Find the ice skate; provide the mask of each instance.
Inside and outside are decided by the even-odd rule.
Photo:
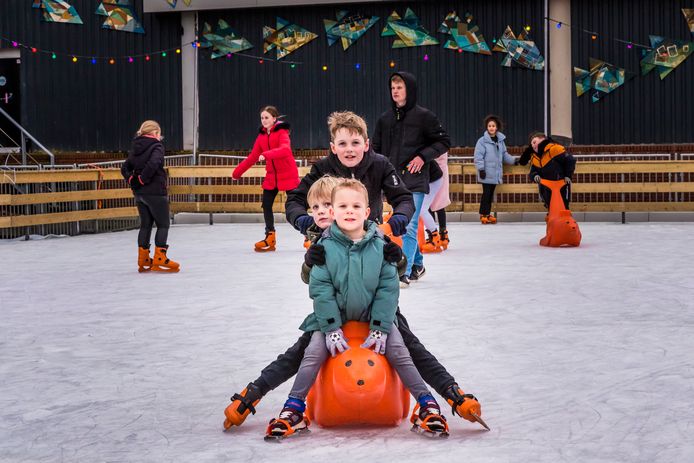
[[[149,247],[146,248],[140,247],[138,249],[138,272],[142,273],[143,272],[150,271],[153,263],[152,259],[149,255]]]
[[[276,233],[273,229],[273,231],[267,231],[264,239],[255,243],[254,251],[258,252],[264,252],[275,251],[276,247]]]
[[[285,403],[284,407],[280,413],[278,418],[273,418],[270,422],[267,428],[264,440],[270,442],[276,442],[310,432],[308,428],[310,421],[304,414],[305,408],[305,403],[299,400],[290,398]]]
[[[410,420],[413,425],[411,429],[413,432],[417,432],[428,437],[441,437],[445,438],[449,436],[449,430],[446,418],[442,415],[439,407],[433,396],[428,395],[419,399],[413,410]]]
[[[153,259],[153,264],[151,268],[152,271],[161,272],[177,273],[180,269],[180,264],[172,260],[167,257],[168,245],[164,247],[156,247],[155,252]]]
[[[440,243],[443,250],[447,250],[449,244],[449,240],[448,233],[446,229],[441,229],[440,232]]]
[[[481,213],[480,217],[480,220],[481,224],[489,224],[489,215],[483,215]]]
[[[442,252],[442,249],[440,237],[438,230],[430,231],[426,229],[427,237],[426,242],[422,245],[421,250],[422,253],[437,253]]]
[[[459,388],[457,384],[454,384],[446,390],[444,397],[448,403],[452,408],[453,415],[457,415],[471,422],[477,422],[488,430],[490,429],[482,418],[481,406],[478,400],[471,394],[466,394]]]
[[[245,420],[250,413],[255,414],[256,412],[255,408],[261,399],[262,395],[258,387],[253,383],[249,383],[245,389],[239,394],[234,394],[231,398],[232,403],[224,410],[226,418],[223,426],[226,431],[233,426],[240,426]]]

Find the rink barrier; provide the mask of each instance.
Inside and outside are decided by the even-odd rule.
[[[138,220],[131,190],[127,188],[117,168],[87,165],[80,168],[48,170],[24,169],[0,169],[0,239],[31,235],[96,233],[138,227]],[[579,162],[574,177],[571,209],[575,212],[639,212],[694,211],[694,159],[684,154],[680,160],[661,161],[601,161]],[[194,212],[209,214],[211,224],[215,213],[261,213],[262,186],[265,170],[262,166],[251,167],[239,181],[230,178],[234,165],[180,165],[168,167],[171,213]],[[537,186],[528,180],[528,166],[506,166],[504,174],[504,183],[496,188],[496,200],[493,205],[493,212],[537,212],[545,211],[538,199]],[[447,211],[477,212],[482,189],[477,182],[474,163],[451,163],[449,167],[451,203]],[[281,191],[275,202],[275,212],[283,212],[287,194]],[[310,167],[299,167],[301,177],[310,171]]]

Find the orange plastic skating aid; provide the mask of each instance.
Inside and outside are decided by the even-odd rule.
[[[254,248],[255,252],[264,252],[275,251],[276,247],[276,231],[270,231],[266,233],[265,239],[259,241],[255,243]]]
[[[403,244],[401,236],[394,236],[390,224],[387,223],[387,219],[389,216],[387,217],[382,224],[379,224],[379,228],[382,230],[383,234],[389,237],[391,241],[395,243],[402,248]]]
[[[155,254],[153,258],[153,264],[151,268],[152,271],[161,272],[167,272],[174,273],[180,271],[180,264],[168,258],[167,255],[168,246],[166,247],[155,247]]]
[[[408,416],[410,395],[401,382],[395,371],[389,364],[385,356],[377,354],[372,350],[359,347],[369,333],[369,323],[351,321],[344,324],[342,328],[350,349],[326,361],[321,369],[315,382],[307,397],[307,408],[306,413],[310,420],[323,427],[364,424],[391,426],[396,426]]]
[[[151,270],[153,262],[152,258],[149,255],[149,248],[138,247],[138,272],[142,273]]]
[[[547,219],[546,234],[540,241],[541,246],[555,247],[566,246],[579,246],[581,241],[582,236],[578,225],[572,216],[571,211],[565,208],[561,195],[560,189],[567,183],[563,180],[553,181],[542,179],[540,184],[544,185],[552,191]]]

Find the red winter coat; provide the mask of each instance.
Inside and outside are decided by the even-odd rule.
[[[289,132],[289,124],[285,122],[278,122],[271,128],[269,133],[261,127],[260,132],[248,157],[239,164],[232,173],[233,179],[238,179],[252,166],[258,161],[260,155],[265,156],[266,168],[266,174],[261,187],[266,190],[272,190],[276,188],[282,191],[292,190],[298,186],[300,181],[297,166],[291,150]]]

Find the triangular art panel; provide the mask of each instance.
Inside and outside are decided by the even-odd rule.
[[[318,37],[318,35],[305,29],[298,25],[277,16],[277,22],[276,29],[266,25],[263,29],[264,45],[264,53],[267,53],[276,48],[276,55],[278,60],[299,49]]]
[[[540,71],[544,69],[544,59],[534,41],[530,40],[528,34],[524,31],[516,37],[511,28],[508,25],[501,38],[496,43],[492,51],[507,53],[502,61],[501,65],[507,67],[520,67],[528,69]]]
[[[145,32],[139,20],[136,18],[134,9],[129,0],[104,0],[98,7],[96,13],[98,15],[107,16],[103,24],[102,28],[128,32],[144,34]]]
[[[694,43],[690,42],[682,41],[659,36],[649,36],[652,49],[644,55],[641,61],[641,74],[644,75],[657,68],[661,81],[685,60],[689,57],[694,49]]]
[[[492,54],[490,49],[483,36],[479,31],[479,27],[473,22],[473,16],[469,13],[465,13],[465,20],[461,20],[454,10],[448,14],[437,31],[448,34],[452,37],[444,43],[443,47],[452,50],[461,50],[469,52],[488,55]]]
[[[574,81],[578,98],[592,89],[591,96],[592,103],[596,103],[606,95],[614,91],[629,80],[635,77],[634,73],[630,72],[604,61],[593,58],[589,58],[590,70],[585,70],[574,66]]]
[[[404,18],[401,18],[396,11],[393,11],[387,20],[387,24],[381,32],[382,37],[398,36],[398,38],[392,43],[392,48],[398,48],[422,46],[439,44],[439,41],[434,37],[421,25],[421,21],[410,8],[407,8]]]
[[[83,24],[82,20],[74,7],[66,1],[62,0],[34,0],[32,7],[34,8],[41,9],[42,15],[42,20],[45,22],[53,22],[79,24]]]
[[[202,48],[207,48],[212,47],[212,51],[211,58],[214,59],[231,54],[241,52],[253,48],[253,45],[246,39],[238,34],[234,29],[230,27],[226,21],[219,19],[216,30],[213,31],[211,26],[207,23],[204,24],[200,46]]]
[[[343,50],[346,50],[372,27],[379,20],[378,16],[365,17],[358,13],[349,15],[347,10],[342,10],[337,13],[337,21],[326,19],[323,20],[327,39],[330,47],[339,40],[342,44]]]

